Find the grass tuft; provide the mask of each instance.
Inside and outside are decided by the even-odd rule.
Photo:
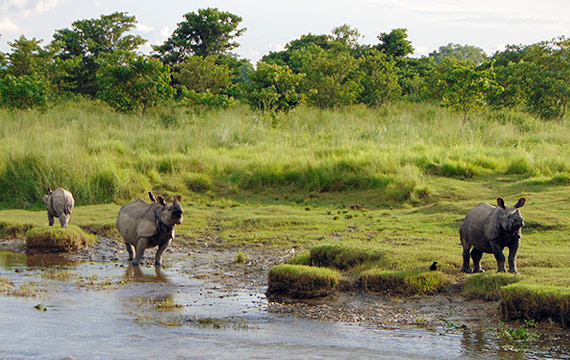
[[[335,292],[341,278],[340,274],[334,270],[326,268],[313,267],[302,265],[282,264],[274,267],[269,271],[267,297],[279,297],[300,298],[304,299],[322,297],[329,295]]]
[[[452,277],[449,275],[439,271],[430,271],[414,270],[394,272],[377,269],[371,269],[361,273],[360,277],[357,281],[361,289],[369,292],[411,295],[423,295],[432,294],[443,291],[451,283]]]
[[[501,299],[501,291],[502,287],[520,281],[520,277],[514,274],[499,273],[495,274],[486,274],[478,274],[470,276],[466,278],[462,292],[463,296],[470,299],[497,300]]]
[[[71,225],[67,228],[62,228],[54,226],[41,226],[30,229],[26,234],[26,247],[29,251],[46,252],[75,252],[92,245],[97,242],[97,238],[93,235],[85,233],[81,228]]]

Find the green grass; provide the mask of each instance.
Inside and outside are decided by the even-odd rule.
[[[240,105],[225,111],[195,115],[175,106],[151,110],[144,119],[113,113],[95,102],[84,101],[62,104],[43,113],[0,110],[0,236],[23,236],[30,228],[47,225],[47,213],[40,201],[48,186],[70,188],[77,202],[70,223],[90,232],[112,232],[120,206],[139,197],[146,199],[148,190],[171,198],[176,193],[183,194],[184,223],[176,228],[178,242],[206,242],[221,246],[259,245],[287,250],[294,248],[304,255],[290,261],[302,265],[316,264],[340,269],[356,280],[364,271],[393,272],[424,271],[436,260],[442,273],[469,284],[484,278],[461,275],[461,248],[457,231],[467,211],[483,201],[493,204],[499,195],[511,206],[521,195],[528,199],[521,211],[528,226],[524,227],[518,262],[520,286],[548,284],[564,289],[570,288],[570,257],[568,204],[570,200],[570,123],[567,118],[557,122],[542,121],[525,114],[502,111],[473,115],[464,127],[462,116],[430,104],[397,103],[373,109],[358,106],[335,111],[301,107],[288,114],[266,117]],[[483,297],[505,287],[490,276],[491,285],[482,281],[469,296]],[[497,265],[492,254],[484,254],[481,265],[493,276]],[[164,113],[170,117],[169,127],[164,126]]]
[[[294,298],[314,298],[329,295],[335,292],[341,278],[339,272],[331,269],[301,265],[287,264],[283,264],[273,267],[270,271],[268,277],[268,284],[267,297],[279,297],[284,296]]]
[[[393,294],[416,295],[422,295],[433,294],[445,290],[452,281],[452,276],[440,271],[409,270],[407,271],[386,271],[375,268],[365,271],[360,274],[358,281],[361,289],[372,292],[379,292]]]
[[[501,297],[501,292],[503,287],[510,284],[515,283],[521,280],[519,276],[512,274],[497,273],[493,274],[476,274],[466,278],[462,292],[462,295],[468,298],[473,299],[477,298],[487,300],[499,300]]]
[[[570,289],[566,287],[539,285],[533,285],[521,283],[517,283],[506,286],[502,290],[501,314],[503,318],[510,320],[537,320],[535,321],[550,320],[555,321],[570,329]]]
[[[93,245],[97,242],[97,238],[93,235],[86,233],[78,227],[71,224],[68,228],[63,228],[55,226],[41,226],[30,229],[26,234],[26,249],[41,252],[74,252]]]

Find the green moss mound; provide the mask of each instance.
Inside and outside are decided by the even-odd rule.
[[[464,284],[462,295],[467,298],[474,299],[481,299],[489,301],[499,300],[501,297],[501,287],[520,281],[520,277],[514,274],[499,274],[479,274],[467,277]]]
[[[502,301],[500,306],[501,316],[506,320],[534,320],[538,321],[547,320],[552,320],[562,324],[565,328],[570,328],[570,289],[563,287],[535,285],[516,283],[502,287]]]
[[[304,299],[322,297],[329,295],[335,292],[338,286],[340,279],[340,274],[336,271],[331,269],[307,266],[303,265],[283,264],[276,266],[270,270],[268,277],[268,289],[266,293],[268,297],[284,297]]]
[[[370,269],[362,273],[357,280],[359,287],[363,290],[371,292],[384,292],[388,293],[408,295],[431,294],[443,291],[452,282],[452,277],[445,273],[438,271],[423,271],[419,270],[401,271],[388,271],[377,269]]]
[[[388,255],[385,250],[378,248],[360,246],[356,245],[336,244],[330,244],[326,245],[321,245],[311,248],[310,253],[310,264],[314,266],[335,268],[341,270],[345,270],[366,263],[383,263],[388,259]]]
[[[53,252],[75,252],[92,245],[97,242],[97,238],[93,235],[85,233],[82,229],[71,224],[68,228],[63,228],[55,226],[41,226],[30,229],[26,234],[26,247],[29,251],[50,253]]]

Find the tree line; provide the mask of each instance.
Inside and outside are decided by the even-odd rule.
[[[450,43],[421,58],[412,58],[413,47],[404,28],[395,29],[378,35],[376,44],[366,45],[359,43],[362,37],[356,28],[344,25],[332,29],[330,34],[307,34],[289,42],[283,51],[269,52],[254,66],[248,60],[240,58],[231,52],[239,46],[237,39],[247,30],[240,26],[242,17],[212,7],[185,14],[175,30],[163,44],[154,46],[151,55],[142,54],[137,49],[147,41],[131,32],[137,24],[136,17],[123,12],[117,12],[97,18],[76,21],[68,28],[56,30],[50,43],[42,47],[42,40],[21,36],[9,44],[11,51],[0,54],[0,107],[19,109],[45,109],[60,100],[79,96],[102,100],[116,111],[135,114],[142,118],[148,109],[164,101],[174,101],[179,105],[202,111],[229,108],[236,100],[246,103],[254,109],[273,114],[290,111],[300,104],[322,108],[337,108],[354,104],[363,104],[374,107],[399,99],[415,102],[432,101],[462,112],[467,120],[470,112],[493,108],[515,108],[546,119],[559,119],[564,116],[570,94],[570,41],[563,36],[531,45],[511,45],[489,57],[478,47]]]

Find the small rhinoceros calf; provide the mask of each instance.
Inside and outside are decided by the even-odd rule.
[[[481,203],[468,212],[460,228],[460,237],[463,248],[463,262],[462,271],[467,273],[476,272],[484,272],[480,263],[483,253],[493,253],[496,259],[498,268],[498,272],[505,272],[505,258],[503,254],[503,248],[509,247],[509,254],[508,258],[509,266],[509,272],[514,273],[518,273],[516,262],[517,254],[521,238],[521,229],[524,225],[524,221],[518,209],[522,207],[525,203],[525,198],[520,198],[516,204],[512,207],[507,207],[503,199],[498,197],[496,207],[486,203]],[[472,271],[469,265],[469,261],[470,254],[473,260],[474,266]],[[473,245],[473,250],[469,251]]]
[[[62,188],[63,187],[58,187],[54,192],[48,187],[48,194],[43,196],[42,202],[47,206],[49,226],[54,226],[54,217],[58,217],[62,228],[67,228],[74,205],[74,200],[73,195],[69,191]]]
[[[164,200],[160,195],[156,202],[153,195],[149,193],[150,198],[154,201],[150,204],[140,199],[138,199],[121,207],[118,216],[116,225],[123,238],[127,250],[129,255],[129,260],[134,266],[138,266],[143,256],[145,249],[158,246],[155,261],[155,265],[161,266],[163,253],[174,237],[174,228],[176,224],[181,224],[183,217],[183,210],[180,203],[181,199],[180,195],[176,196],[172,204],[166,204]]]

